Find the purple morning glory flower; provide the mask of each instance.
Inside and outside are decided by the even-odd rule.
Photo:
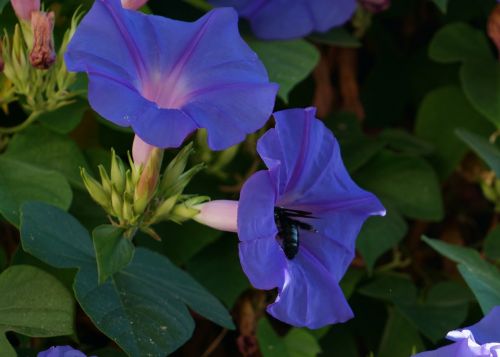
[[[342,25],[350,19],[356,8],[356,0],[209,0],[209,2],[216,6],[233,6],[238,11],[239,15],[249,21],[256,36],[263,39],[290,39],[305,36],[315,31],[324,32],[329,30],[334,27]]]
[[[385,215],[385,209],[374,195],[359,188],[352,180],[342,162],[339,145],[334,136],[321,121],[315,118],[315,108],[287,110],[275,113],[276,127],[268,131],[258,142],[258,152],[269,170],[256,172],[243,186],[238,207],[237,228],[240,241],[239,250],[241,264],[252,285],[260,289],[278,289],[278,298],[266,310],[278,319],[295,326],[318,328],[328,324],[343,322],[354,316],[339,286],[340,282],[355,254],[355,240],[364,221],[371,215]]]
[[[461,329],[452,331],[447,334],[446,338],[456,343],[445,346],[435,350],[417,354],[415,357],[471,357],[475,356],[486,357],[500,357],[500,306],[496,306],[481,320],[475,325]]]
[[[85,354],[80,351],[75,349],[70,346],[54,346],[43,352],[38,353],[37,357],[87,357]]]
[[[89,77],[89,101],[94,110],[107,119],[120,126],[131,126],[136,134],[146,143],[163,148],[180,146],[185,138],[197,128],[207,128],[209,146],[215,150],[223,149],[242,141],[246,135],[261,128],[272,113],[278,85],[269,83],[267,72],[257,56],[240,37],[237,27],[237,15],[233,9],[225,8],[211,11],[194,23],[183,22],[124,9],[119,0],[96,0],[92,8],[82,21],[68,47],[65,57],[68,70],[87,72]]]

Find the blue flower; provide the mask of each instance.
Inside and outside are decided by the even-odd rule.
[[[445,346],[435,350],[417,354],[415,357],[471,357],[475,356],[486,357],[500,357],[500,306],[495,306],[484,318],[474,325],[466,328],[452,331],[447,334],[446,338],[456,343]]]
[[[256,36],[263,39],[288,39],[306,36],[314,31],[323,32],[327,31],[333,27],[342,25],[350,19],[356,8],[356,0],[209,0],[213,5],[220,6],[234,6],[240,15],[240,16],[248,20]]]
[[[338,143],[333,135],[315,115],[315,108],[287,110],[275,113],[276,127],[268,131],[258,142],[258,152],[269,170],[256,172],[244,185],[240,195],[237,220],[240,258],[243,269],[254,287],[267,290],[278,288],[278,298],[267,309],[269,313],[278,319],[295,326],[318,328],[328,324],[343,322],[354,316],[339,286],[340,281],[355,255],[355,240],[364,221],[371,215],[385,215],[385,209],[374,195],[359,188],[352,180],[343,164]]]
[[[237,27],[237,14],[231,9],[215,9],[193,23],[183,22],[123,9],[119,0],[96,0],[92,8],[82,21],[68,47],[65,57],[68,70],[87,72],[89,79],[89,101],[94,110],[107,119],[120,126],[131,126],[136,134],[148,144],[163,148],[180,146],[186,137],[198,128],[207,128],[209,146],[215,150],[224,149],[242,141],[248,133],[252,133],[262,127],[271,115],[278,86],[269,83],[267,72],[257,56],[240,37]]]
[[[87,357],[85,354],[80,351],[75,349],[70,346],[54,346],[43,352],[38,353],[37,357]]]

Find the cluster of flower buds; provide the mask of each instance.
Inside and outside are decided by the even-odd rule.
[[[4,75],[12,85],[16,98],[28,113],[41,113],[57,109],[71,102],[76,94],[69,89],[76,82],[76,74],[67,72],[63,57],[70,39],[76,30],[78,22],[82,12],[77,12],[73,18],[70,25],[63,38],[61,45],[57,53],[54,46],[53,31],[55,16],[53,12],[45,12],[40,10],[40,1],[28,0],[10,0],[19,21],[11,38],[6,33],[1,40],[1,46],[0,60]]]
[[[152,148],[147,161],[143,164],[136,164],[129,155],[129,168],[126,168],[123,162],[112,149],[111,165],[109,174],[103,166],[99,164],[100,182],[93,178],[82,168],[81,175],[85,185],[92,198],[105,210],[114,224],[132,231],[139,229],[157,239],[157,235],[150,226],[161,221],[169,220],[180,223],[196,216],[200,211],[195,207],[201,203],[207,201],[207,197],[184,195],[183,191],[192,178],[203,168],[205,164],[199,164],[185,171],[189,157],[193,151],[192,143],[182,149],[169,164],[161,177],[160,173],[163,156],[163,150],[156,148]]]

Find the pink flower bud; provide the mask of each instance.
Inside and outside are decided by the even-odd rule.
[[[142,7],[148,0],[121,0],[122,4],[123,7],[127,9],[136,10]]]
[[[47,69],[56,61],[56,56],[54,48],[53,33],[54,22],[55,16],[53,12],[44,12],[36,11],[32,13],[31,22],[33,37],[33,47],[29,56],[32,66],[39,69]]]
[[[155,147],[143,141],[139,136],[135,135],[132,148],[132,157],[135,165],[145,165],[148,160],[150,155],[152,151]]]
[[[200,210],[199,214],[193,218],[198,222],[218,230],[230,232],[237,232],[237,221],[238,201],[224,200],[216,200],[201,204],[195,207]]]
[[[35,11],[40,11],[40,0],[11,0],[11,3],[14,10],[18,19],[28,22],[31,21],[31,13]]]
[[[369,12],[374,13],[378,13],[384,11],[385,11],[390,7],[391,1],[392,0],[359,0],[359,1],[363,8]]]

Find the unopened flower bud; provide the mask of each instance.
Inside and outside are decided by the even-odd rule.
[[[112,191],[111,185],[111,181],[103,165],[98,165],[98,169],[100,174],[101,179],[101,183],[104,190],[108,195],[111,195],[111,189]]]
[[[91,197],[100,205],[106,209],[109,209],[109,195],[105,191],[101,185],[93,178],[87,174],[85,169],[81,167],[81,176],[83,180],[85,186]]]
[[[161,165],[163,157],[163,150],[158,148],[154,148],[149,156],[149,158],[142,172],[136,187],[134,197],[134,211],[139,214],[143,212],[156,191],[159,179]]]
[[[111,205],[113,210],[116,217],[122,217],[123,202],[122,197],[114,185],[112,185],[111,200]]]
[[[488,35],[495,45],[500,55],[500,4],[497,4],[492,11],[490,15],[488,20],[487,29]]]
[[[363,8],[369,12],[373,13],[377,13],[385,11],[390,7],[391,1],[392,0],[359,0],[360,3]]]
[[[145,165],[147,162],[151,153],[155,147],[155,146],[149,144],[143,141],[139,136],[135,135],[132,148],[132,156],[134,164],[139,165]]]
[[[123,8],[134,10],[136,10],[142,7],[148,0],[121,0],[121,1]]]
[[[110,171],[111,177],[111,181],[112,183],[120,194],[124,192],[126,184],[126,174],[124,165],[121,159],[115,153],[114,149],[112,149],[111,167]]]
[[[226,200],[215,200],[195,206],[200,212],[193,219],[200,223],[218,230],[230,232],[237,232],[237,221],[238,201]]]
[[[179,177],[184,171],[187,165],[189,157],[193,151],[193,143],[191,142],[182,149],[177,155],[169,164],[165,170],[160,184],[160,195],[164,197],[168,197],[167,192],[171,192],[173,187],[176,183]]]
[[[11,0],[11,4],[13,8],[18,19],[23,21],[30,22],[31,20],[31,16],[32,12],[39,11],[40,9],[40,0]]]
[[[33,46],[29,56],[32,66],[39,69],[48,69],[56,61],[56,54],[54,49],[53,30],[55,17],[53,12],[48,12],[34,11],[31,15],[31,23],[33,38]]]

